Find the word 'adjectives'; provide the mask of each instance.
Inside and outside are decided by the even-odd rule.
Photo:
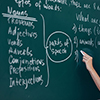
[[[13,30],[11,27],[9,27],[8,32],[9,35],[16,36],[17,38],[17,40],[21,38],[19,37],[24,37],[22,38],[29,37],[35,39],[36,39],[38,35],[37,36],[37,32],[28,32],[28,30],[26,28],[24,31],[20,31],[22,30],[16,26],[15,26]]]

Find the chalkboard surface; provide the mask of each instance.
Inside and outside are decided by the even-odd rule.
[[[100,93],[93,81],[88,71],[87,71],[84,63],[79,64],[80,59],[79,54],[80,50],[85,48],[91,50],[93,53],[93,64],[96,71],[100,76],[100,1],[98,0],[40,0],[0,0],[0,100],[100,100]]]

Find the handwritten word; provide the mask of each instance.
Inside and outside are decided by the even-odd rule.
[[[55,48],[51,49],[52,54],[56,55],[61,54],[66,54],[67,52],[68,51],[64,48],[60,49],[53,49]]]
[[[55,5],[55,6],[47,4],[43,4],[43,7],[48,10],[61,11],[61,7],[56,4]]]
[[[32,51],[33,50],[29,50],[29,47],[25,48],[27,49],[19,50],[16,48],[13,49],[11,46],[8,51],[9,54],[20,55],[26,56],[24,55],[32,57],[33,56]]]
[[[45,9],[58,11],[61,11],[61,7],[56,4],[54,5],[56,6],[50,5],[49,6],[48,2],[58,3],[67,5],[67,0],[45,0],[45,4],[43,5]]]
[[[54,10],[53,5],[45,4],[42,6],[46,9],[50,10]]]
[[[73,5],[77,8],[81,8],[81,4],[77,1],[71,0],[71,5]]]
[[[93,3],[93,7],[95,11],[96,10],[100,11],[100,5],[96,4],[98,3]]]
[[[79,32],[85,32],[89,35],[93,34],[92,33],[92,29],[90,28],[84,28],[84,26],[83,25],[79,25],[79,29],[78,27]]]
[[[21,29],[16,26],[15,27],[15,28],[14,27],[13,31],[11,27],[9,27],[8,32],[8,34],[13,36],[17,36],[17,40],[19,40],[20,37],[28,37],[36,39],[38,35],[37,34],[36,32],[28,32],[28,30],[26,28],[25,31],[21,32],[20,30]]]
[[[40,2],[36,2],[35,5],[35,6],[39,8],[40,11],[41,9],[41,5],[42,1],[40,0],[38,1]]]
[[[24,79],[19,79],[17,78],[13,79],[15,78],[10,78],[10,83],[9,87],[11,88],[17,86],[25,86],[25,89],[27,89],[29,85],[33,85],[40,82],[40,85],[44,84],[43,83],[42,75],[39,77],[35,77],[34,73],[32,78]]]
[[[49,41],[49,48],[50,50],[52,45],[54,47],[57,46],[62,47],[63,45],[62,41],[59,40],[59,37],[58,39],[53,41]]]
[[[9,64],[17,64],[22,65],[33,66],[31,65],[35,66],[33,65],[40,66],[38,65],[44,66],[45,64],[43,59],[41,59],[31,58],[30,60],[24,59],[20,58],[22,57],[16,58],[12,56],[14,55],[10,55],[8,60]]]
[[[88,28],[83,26],[83,24],[79,24],[78,28],[74,22],[74,25],[72,29],[76,35],[77,31],[85,33],[89,34],[88,35],[89,37],[92,33],[92,28]]]
[[[83,39],[85,40],[81,39],[80,38],[79,43],[85,45],[89,45],[93,47],[94,46],[94,42],[92,38],[89,39],[91,40],[87,40]]]
[[[46,5],[48,2],[58,3],[67,5],[67,0],[45,0]]]
[[[22,47],[23,45],[22,40],[18,39],[13,41],[14,40],[8,39],[8,45],[15,46],[17,46]]]
[[[10,75],[15,74],[19,74],[20,77],[22,77],[22,72],[30,72],[31,71],[36,72],[40,72],[39,66],[34,66],[30,67],[32,66],[27,67],[25,66],[23,67],[19,66],[18,68],[13,66],[14,65],[10,65],[9,69],[10,71]]]
[[[16,25],[20,25],[24,26],[33,27],[33,29],[36,27],[32,24],[34,23],[30,21],[20,20],[21,19],[8,18],[8,23],[15,24]]]
[[[15,1],[18,5],[20,7],[24,7],[24,5],[28,5],[30,8],[31,6],[30,0],[15,0]]]
[[[91,5],[89,4],[84,4],[84,8],[89,9],[91,9]]]
[[[91,23],[92,23],[96,24],[100,26],[99,21],[99,19],[93,18],[91,18]]]
[[[13,10],[12,6],[11,9],[8,5],[8,13],[13,15],[26,16],[28,17],[28,14],[26,10],[25,11],[21,11],[21,12],[17,10]]]
[[[89,22],[89,14],[86,15],[86,17],[84,17],[82,12],[81,10],[80,14],[77,14],[76,12],[76,18],[78,21]]]

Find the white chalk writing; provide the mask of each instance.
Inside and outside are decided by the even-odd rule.
[[[18,7],[24,7],[24,5],[28,5],[30,8],[31,6],[30,0],[15,0],[15,1],[18,5]]]
[[[33,73],[33,77],[32,78],[28,78],[26,79],[22,78],[18,79],[20,78],[15,78],[15,79],[11,77],[10,78],[10,86],[9,87],[21,86],[25,86],[25,90],[26,89],[30,86],[28,85],[34,85],[36,83],[40,83],[40,85],[42,85],[44,81],[43,82],[42,75],[40,77],[36,77]]]

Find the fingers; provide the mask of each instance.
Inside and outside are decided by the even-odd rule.
[[[82,55],[88,58],[92,56],[90,56],[83,51],[82,51],[84,55]]]
[[[86,63],[88,61],[85,59],[81,60]]]
[[[84,57],[83,55],[83,59],[86,60],[89,58],[85,56]]]
[[[92,57],[88,55],[88,54],[81,50],[80,52],[82,53],[83,57],[89,58]]]
[[[83,62],[86,62],[88,59],[88,57],[84,56],[83,57]]]
[[[83,59],[87,60],[91,58],[91,56],[84,55],[83,58]]]
[[[90,59],[90,57],[83,56],[83,60],[81,61],[85,62],[88,62]]]
[[[80,52],[83,54],[83,60],[82,61],[86,63],[87,62],[91,59],[92,61],[92,57],[87,54],[83,51]]]

